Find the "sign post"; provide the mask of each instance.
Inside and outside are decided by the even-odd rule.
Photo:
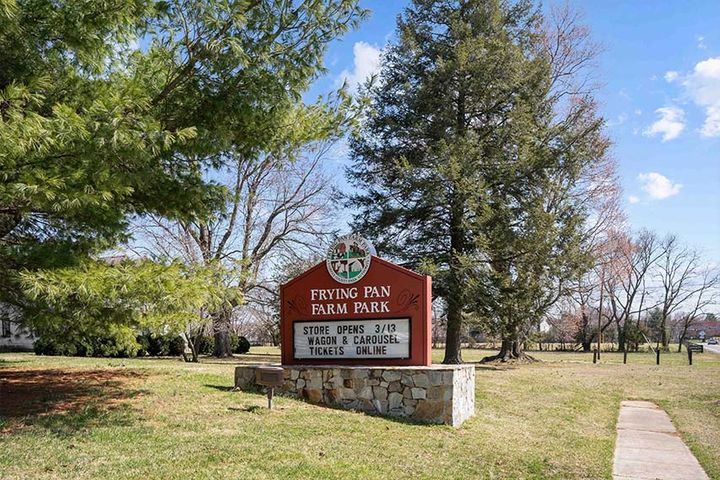
[[[283,381],[283,369],[280,367],[260,367],[255,370],[256,382],[259,385],[267,387],[268,409],[272,409],[272,403],[274,392],[274,388],[282,385]]]

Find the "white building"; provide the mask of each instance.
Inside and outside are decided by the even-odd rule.
[[[17,322],[20,316],[19,312],[11,306],[0,304],[0,351],[32,351],[35,339],[31,332],[23,327]]]

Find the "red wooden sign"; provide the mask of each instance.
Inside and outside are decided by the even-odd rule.
[[[280,290],[281,303],[282,364],[287,365],[350,365],[427,366],[431,364],[431,277],[418,274],[374,256],[348,256],[342,245],[342,251],[337,250],[337,258],[349,259],[339,266],[334,259],[319,264],[282,286]],[[350,264],[355,262],[360,259],[356,267]]]

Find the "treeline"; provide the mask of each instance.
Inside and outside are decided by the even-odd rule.
[[[559,319],[552,319],[548,329],[537,333],[531,340],[539,345],[552,344],[555,349],[566,351],[571,350],[589,352],[597,347],[597,326],[590,328],[590,334],[583,332],[575,316],[564,315]],[[660,325],[661,311],[658,307],[642,314],[638,322],[633,323],[625,334],[625,350],[630,351],[639,351],[653,349],[659,346],[661,335]],[[693,341],[700,341],[700,331],[701,325],[715,324],[720,330],[720,322],[714,313],[702,313],[691,319],[691,327],[686,331],[685,324],[685,314],[674,314],[667,327],[669,331],[670,345],[677,344],[678,351],[682,350],[683,344]],[[618,329],[613,323],[602,332],[602,338],[603,348],[610,348],[620,351],[618,341],[620,337]],[[589,335],[592,339],[592,343],[584,341]],[[666,344],[665,349],[670,346]]]
[[[575,281],[572,290],[558,301],[557,307],[547,316],[547,322],[554,333],[568,343],[572,340],[588,352],[591,342],[599,340],[597,335],[616,342],[618,350],[635,349],[642,343],[653,343],[667,350],[671,341],[677,342],[681,348],[693,326],[707,318],[713,318],[720,293],[720,272],[699,251],[683,244],[677,236],[671,235],[661,238],[656,233],[645,230],[633,236],[615,230],[597,249],[595,266]]]

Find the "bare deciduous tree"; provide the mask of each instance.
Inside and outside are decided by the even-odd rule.
[[[624,351],[626,347],[625,340],[634,314],[639,319],[641,312],[653,307],[645,303],[647,290],[646,283],[651,269],[662,253],[656,233],[645,230],[639,233],[635,239],[620,235],[617,245],[617,249],[614,253],[613,270],[605,279],[605,288],[608,295],[609,307],[608,322],[605,327],[612,321],[616,325],[618,332],[618,349]]]
[[[668,347],[670,339],[667,323],[672,319],[678,334],[678,353],[682,348],[682,344],[685,340],[689,329],[706,311],[707,307],[714,304],[718,296],[717,288],[720,283],[720,276],[718,272],[708,267],[701,269],[701,258],[698,252],[679,245],[675,236],[670,236],[662,243],[665,249],[660,263],[659,274],[662,281],[662,295],[660,308],[662,315],[660,320],[661,340],[664,347]],[[688,308],[680,313],[680,308]]]
[[[595,315],[597,297],[603,298],[603,265],[616,232],[624,229],[626,222],[620,203],[621,189],[617,172],[617,163],[607,148],[602,148],[605,154],[588,163],[574,186],[562,193],[573,198],[573,202],[587,212],[583,227],[583,250],[592,253],[593,261],[592,268],[567,287],[568,294],[578,306],[580,316],[578,338],[584,350],[589,350],[594,330],[589,319]],[[595,63],[603,47],[591,39],[590,30],[582,21],[580,13],[568,5],[553,5],[547,18],[542,44],[552,68],[553,91],[556,98],[571,111],[578,98],[589,98],[600,85],[594,72]],[[597,141],[609,141],[604,136]]]
[[[224,205],[211,221],[177,222],[157,217],[147,217],[138,222],[136,230],[140,235],[136,249],[155,257],[180,258],[189,263],[195,263],[218,269],[217,278],[227,292],[221,307],[207,313],[212,322],[215,339],[214,356],[231,356],[230,329],[233,311],[242,301],[252,298],[253,289],[262,288],[263,279],[276,266],[307,257],[309,252],[315,252],[323,246],[323,240],[333,233],[330,196],[332,184],[321,168],[324,156],[330,147],[328,142],[304,150],[304,155],[293,161],[268,154],[256,159],[247,159],[239,154],[228,155],[221,170],[213,173],[227,187],[229,194]]]

